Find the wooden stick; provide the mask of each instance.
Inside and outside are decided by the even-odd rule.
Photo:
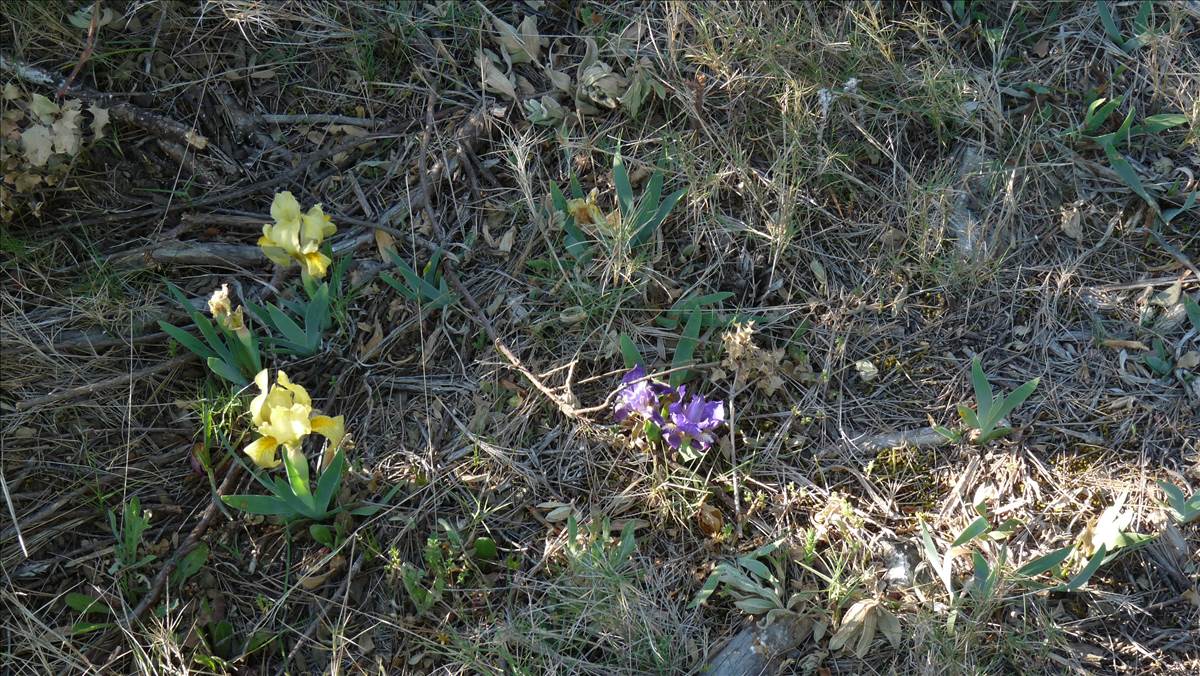
[[[472,319],[483,328],[496,349],[536,388],[554,403],[566,417],[578,418],[572,405],[564,400],[530,371],[502,340],[476,300],[458,277],[455,264],[451,260],[443,259],[444,276],[454,290],[460,295],[471,311]],[[430,172],[426,170],[434,117],[433,104],[437,97],[431,90],[426,105],[426,121],[419,158],[418,174],[421,184],[420,205],[429,220],[437,241],[443,245],[446,241],[444,230],[433,212],[430,199],[433,194],[429,176],[433,173],[435,179],[443,176],[440,172]],[[415,197],[409,205],[414,206],[418,203]],[[438,166],[442,168],[448,165],[444,163]]]
[[[116,376],[112,378],[22,401],[16,404],[17,410],[24,411],[93,394],[97,392],[122,385],[183,365],[197,358],[192,352],[187,352],[172,359],[154,364],[136,371]]]

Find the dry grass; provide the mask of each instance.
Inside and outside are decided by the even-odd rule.
[[[966,3],[969,13],[922,3],[805,3],[535,4],[557,68],[572,75],[590,36],[613,65],[612,46],[630,23],[646,27],[634,45],[666,89],[634,119],[617,109],[556,129],[530,125],[519,108],[481,89],[475,50],[495,47],[493,25],[477,4],[210,1],[198,3],[117,3],[79,80],[189,124],[211,139],[202,159],[181,162],[137,127],[118,125],[73,166],[67,180],[3,226],[0,418],[3,472],[28,556],[4,517],[1,659],[13,673],[210,672],[225,657],[231,670],[480,673],[683,673],[700,671],[746,618],[722,593],[695,609],[689,604],[714,565],[780,538],[794,609],[831,628],[785,656],[802,673],[1196,672],[1200,535],[1195,524],[1169,529],[1156,479],[1194,491],[1200,482],[1200,400],[1195,371],[1156,376],[1131,342],[1162,340],[1175,357],[1200,348],[1197,332],[1153,301],[1176,284],[1196,299],[1200,282],[1181,260],[1200,261],[1197,209],[1159,227],[1099,148],[1076,133],[1093,98],[1125,96],[1117,114],[1184,113],[1188,123],[1123,148],[1143,183],[1177,207],[1200,171],[1200,14],[1188,2],[1154,4],[1154,33],[1127,54],[1107,35],[1095,3]],[[69,593],[89,594],[123,615],[209,504],[212,485],[188,460],[208,429],[239,430],[240,401],[192,365],[26,411],[19,403],[159,364],[178,352],[152,321],[178,315],[161,283],[170,279],[196,299],[235,279],[243,294],[282,288],[286,279],[262,265],[162,264],[139,254],[167,241],[253,245],[275,189],[332,213],[355,287],[321,355],[280,364],[330,412],[344,414],[355,442],[345,497],[369,499],[400,486],[388,508],[373,517],[342,520],[348,536],[335,552],[270,519],[220,515],[204,538],[211,553],[203,569],[141,622],[71,635],[83,616],[65,602]],[[462,279],[510,349],[564,401],[601,404],[622,373],[617,335],[630,335],[656,368],[668,369],[681,330],[658,322],[678,298],[727,290],[719,320],[754,319],[756,344],[783,353],[778,392],[741,386],[721,367],[723,326],[705,327],[691,386],[733,402],[735,429],[707,458],[685,463],[633,441],[601,414],[568,418],[502,358],[463,306],[426,313],[382,284],[371,226],[399,204],[396,246],[420,265],[442,231]],[[543,206],[572,173],[613,208],[612,157],[619,150],[637,180],[656,167],[688,193],[644,252],[607,239],[587,265],[575,263]],[[1122,495],[1134,515],[1131,531],[1166,534],[1107,563],[1080,592],[1033,591],[1010,575],[1022,562],[1068,544]],[[975,518],[973,499],[986,494],[996,516],[1020,521],[1006,542],[987,543],[987,556],[1008,555],[1007,572],[987,599],[971,595],[954,610],[921,552],[920,523],[943,549]],[[957,423],[956,404],[974,401],[968,370],[976,354],[1001,391],[1038,376],[1038,391],[1011,416],[1015,434],[981,448],[967,442],[880,450],[863,437]],[[75,7],[8,4],[0,21],[5,55],[67,74],[87,35],[65,21]],[[827,648],[847,609],[861,598],[878,598],[901,619],[898,646],[879,636],[864,657]],[[152,512],[131,594],[121,592],[108,520],[135,496]],[[419,609],[403,583],[405,564],[435,578],[422,554],[433,537],[446,559],[447,588],[429,609]],[[420,189],[423,153],[429,166],[454,160],[430,207],[437,227],[407,201]],[[458,135],[471,112],[499,106],[475,153],[459,153]],[[546,502],[567,504],[591,535],[576,549]],[[388,136],[306,166],[300,163],[370,127]],[[701,504],[716,507],[728,528],[712,536],[697,522]],[[630,557],[614,556],[622,522],[635,522],[637,545]],[[481,536],[499,544],[499,562],[479,562],[470,553]],[[536,67],[517,66],[539,95],[552,87]],[[526,10],[494,2],[489,9],[515,25]],[[427,145],[421,135],[430,90],[436,117]],[[217,648],[214,627],[224,619],[235,639]],[[1116,9],[1127,35],[1137,3]],[[855,367],[866,359],[880,372],[868,383]],[[197,161],[211,162],[215,184],[194,173]],[[1079,214],[1079,239],[1062,227],[1072,210]],[[960,556],[954,579],[970,578],[970,557]],[[300,579],[333,570],[311,589]],[[313,123],[316,114],[359,119]]]

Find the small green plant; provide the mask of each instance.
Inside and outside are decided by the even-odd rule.
[[[1181,524],[1187,524],[1200,519],[1200,490],[1195,491],[1189,499],[1183,490],[1169,482],[1160,480],[1157,484],[1167,497],[1167,503],[1172,511],[1172,516]]]
[[[673,356],[669,381],[671,387],[677,387],[687,381],[690,373],[686,367],[693,361],[703,324],[703,312],[699,306],[691,306],[688,318],[683,328]],[[645,361],[635,343],[626,334],[620,334],[619,339],[619,347],[626,368],[633,368],[639,365],[645,366]]]
[[[330,284],[316,282],[305,276],[304,281],[308,300],[280,300],[281,307],[269,302],[261,306],[248,301],[244,304],[255,319],[270,329],[274,336],[266,341],[273,352],[280,355],[309,356],[317,353],[322,348],[325,332],[332,324]]]
[[[1141,361],[1156,375],[1161,377],[1170,375],[1174,369],[1174,361],[1170,352],[1161,339],[1155,338],[1152,343],[1152,350],[1147,354],[1141,357]]]
[[[705,307],[719,304],[733,296],[733,292],[716,292],[709,294],[685,297],[676,302],[672,307],[655,319],[655,323],[666,329],[674,329],[681,323],[690,318],[694,310],[700,310],[702,327],[707,328],[719,325],[721,318],[716,309]]]
[[[581,532],[573,513],[568,517],[566,529],[566,542],[564,550],[570,568],[577,571],[587,571],[613,575],[619,575],[621,570],[630,559],[636,547],[636,540],[633,521],[627,522],[623,527],[616,547],[610,546],[608,533],[612,530],[608,519],[593,520],[592,527]]]
[[[185,348],[205,361],[208,367],[213,373],[239,387],[245,386],[262,369],[258,338],[242,321],[241,312],[228,312],[220,316],[216,324],[194,308],[178,288],[168,282],[167,287],[173,297],[184,308],[203,337],[202,341],[181,328],[160,320],[158,324],[162,330]],[[227,296],[224,307],[228,308]],[[223,292],[218,291],[214,298]]]
[[[1118,25],[1118,20],[1114,13],[1116,3],[1111,0],[1096,0],[1096,6],[1101,22],[1107,36],[1120,48],[1129,55],[1145,44],[1145,38],[1154,32],[1151,23],[1151,15],[1154,3],[1149,0],[1142,0],[1138,6],[1138,12],[1133,21],[1133,36],[1126,38]]]
[[[340,487],[346,461],[343,451],[338,449],[329,465],[319,475],[315,492],[310,487],[308,460],[300,453],[282,452],[287,475],[287,481],[277,475],[270,481],[257,472],[254,477],[271,495],[235,495],[221,496],[224,503],[239,510],[252,514],[281,516],[286,520],[310,519],[314,521],[324,521],[341,512],[343,508],[331,508],[331,504]],[[365,513],[360,509],[354,509],[351,514]],[[374,507],[369,507],[371,513],[378,510]]]
[[[722,562],[715,567],[693,600],[690,607],[695,608],[702,604],[720,587],[733,598],[735,607],[750,615],[786,613],[795,611],[804,597],[799,592],[787,596],[786,575],[786,558],[775,555],[782,541],[775,541],[766,544],[730,562]],[[773,572],[762,559],[766,559],[774,567]]]
[[[389,250],[388,255],[400,273],[402,280],[384,272],[380,278],[406,298],[432,309],[439,309],[447,307],[456,301],[456,296],[449,289],[446,281],[440,272],[440,263],[443,255],[440,250],[435,252],[420,275],[394,251]]]
[[[1181,299],[1185,309],[1186,314],[1194,331],[1200,332],[1200,304],[1188,296],[1184,295]]]
[[[154,561],[156,557],[150,554],[138,556],[144,534],[150,524],[150,513],[142,510],[139,499],[134,495],[125,503],[119,523],[116,513],[109,509],[108,518],[111,531],[116,541],[114,549],[114,562],[108,573],[115,576],[126,598],[138,598],[141,594],[140,585],[136,585],[138,569]]]
[[[1195,204],[1200,190],[1182,196],[1183,202],[1180,206],[1167,209],[1162,209],[1159,196],[1154,195],[1145,187],[1133,166],[1120,152],[1120,145],[1142,135],[1152,136],[1188,122],[1188,116],[1178,113],[1158,114],[1147,117],[1139,124],[1134,124],[1135,109],[1131,107],[1119,127],[1114,131],[1103,134],[1097,134],[1113,113],[1124,101],[1123,97],[1108,99],[1101,97],[1092,101],[1089,105],[1079,130],[1079,135],[1090,140],[1103,150],[1110,166],[1120,179],[1153,210],[1159,222],[1169,224],[1182,214],[1188,212]]]
[[[684,187],[662,198],[662,191],[664,179],[662,172],[655,171],[649,180],[640,200],[635,203],[632,186],[626,169],[619,152],[614,155],[613,166],[613,176],[617,197],[617,203],[625,233],[630,231],[629,245],[631,249],[636,248],[649,241],[681,198],[687,192]]]
[[[650,241],[687,189],[680,189],[663,197],[662,192],[665,178],[660,170],[652,174],[640,199],[635,199],[628,172],[618,150],[613,159],[613,179],[617,200],[617,211],[605,216],[595,204],[596,190],[586,197],[576,177],[572,176],[569,183],[571,199],[567,199],[557,185],[550,184],[552,204],[561,213],[565,237],[565,245],[569,254],[582,263],[591,258],[588,243],[591,238],[582,230],[581,225],[602,226],[612,233],[618,233],[626,237],[623,243],[632,251]]]
[[[1012,392],[1007,397],[1001,398],[995,395],[992,386],[983,370],[979,357],[972,359],[971,379],[976,398],[977,408],[973,410],[965,405],[959,405],[956,410],[967,429],[977,430],[976,443],[982,445],[1008,434],[1012,431],[1012,427],[997,427],[1004,419],[1033,393],[1041,379],[1035,378],[1025,383]],[[962,435],[937,425],[934,429],[944,436],[957,441]]]
[[[410,600],[419,614],[424,614],[440,601],[447,587],[450,574],[450,567],[443,549],[443,543],[435,536],[427,539],[423,554],[425,569],[420,569],[405,562],[400,564],[400,579]]]

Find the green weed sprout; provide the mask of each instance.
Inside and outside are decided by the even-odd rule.
[[[1189,499],[1182,489],[1168,482],[1159,480],[1157,484],[1167,497],[1167,502],[1172,511],[1172,516],[1181,524],[1187,524],[1200,518],[1200,490],[1196,490]]]
[[[982,368],[979,358],[975,357],[972,362],[971,378],[978,407],[974,410],[964,405],[958,405],[957,411],[965,426],[969,429],[978,430],[978,435],[975,440],[978,444],[982,445],[1013,432],[1011,427],[997,427],[999,423],[1022,403],[1035,391],[1040,379],[1035,378],[1025,383],[1012,392],[1007,397],[1001,398],[995,395],[992,386]],[[961,435],[938,425],[935,430],[950,439],[957,440]]]
[[[402,280],[388,274],[382,274],[381,279],[407,299],[433,309],[445,308],[456,301],[456,296],[449,290],[447,282],[441,274],[439,268],[443,252],[439,250],[434,253],[420,275],[395,252],[389,250],[388,255],[400,273]]]
[[[782,558],[771,556],[780,545],[782,541],[772,541],[730,562],[724,562],[716,566],[689,606],[694,609],[704,602],[721,586],[733,597],[735,606],[748,614],[754,615],[779,611],[793,611],[803,597],[798,593],[792,594],[785,603],[786,586],[782,581],[784,577],[784,562]],[[775,573],[761,559],[765,558],[774,563]]]

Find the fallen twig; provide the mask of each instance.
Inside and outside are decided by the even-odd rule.
[[[860,437],[849,440],[849,444],[855,448],[868,451],[877,451],[900,447],[923,448],[948,444],[950,440],[930,427],[913,430],[905,430],[878,434],[867,437]]]
[[[186,209],[191,209],[241,198],[292,180],[308,171],[314,164],[361,145],[385,138],[397,137],[401,130],[389,130],[358,137],[336,146],[309,154],[295,168],[272,177],[241,188],[211,194],[195,200],[177,200],[169,205],[151,207],[118,213],[113,213],[72,223],[72,227],[103,224],[153,216],[159,216]]]
[[[564,400],[530,371],[502,340],[474,297],[458,277],[455,264],[449,260],[443,260],[443,273],[450,285],[461,297],[471,311],[473,320],[482,327],[497,350],[536,388],[554,403],[565,416],[573,418],[578,417],[572,404]],[[420,204],[431,224],[437,241],[444,246],[446,240],[444,230],[433,212],[429,197],[433,195],[431,180],[437,180],[448,163],[442,163],[432,171],[426,171],[433,121],[433,103],[435,96],[431,91],[426,109],[426,121],[419,158],[418,175],[421,183]],[[382,221],[386,223],[388,214],[396,210],[395,205],[385,213]],[[485,119],[472,120],[471,124],[485,124]],[[472,134],[470,138],[482,138],[482,128],[478,134]],[[416,197],[408,205],[417,206]]]
[[[217,513],[221,511],[219,505],[222,496],[233,487],[240,475],[242,468],[241,463],[233,462],[200,520],[155,577],[146,595],[132,611],[125,617],[125,625],[131,625],[137,621],[155,604],[162,593],[170,576],[182,558],[188,554],[199,542],[207,530]]]
[[[112,378],[22,401],[16,404],[17,410],[23,411],[88,395],[114,387],[145,378],[151,375],[180,366],[196,358],[191,352],[187,352],[172,359],[154,364],[139,370],[119,375]]]
[[[140,127],[156,136],[180,140],[197,149],[204,149],[208,142],[207,138],[188,126],[145,109],[132,105],[113,96],[84,86],[68,82],[67,78],[63,78],[41,68],[21,62],[0,54],[0,69],[20,79],[33,84],[48,86],[76,97],[90,104],[106,107],[113,118]]]

